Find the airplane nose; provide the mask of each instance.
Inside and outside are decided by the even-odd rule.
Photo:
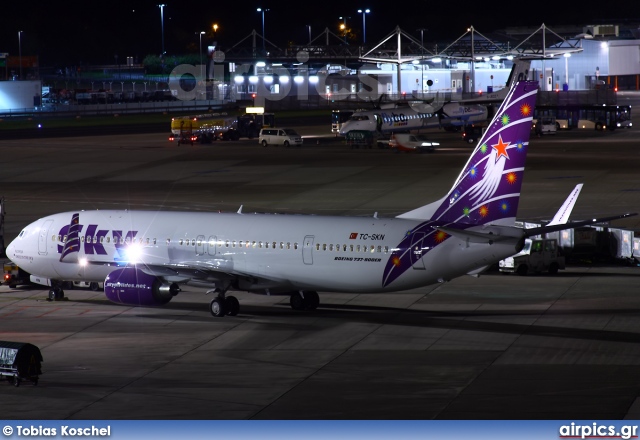
[[[14,239],[6,248],[6,254],[7,258],[10,258],[14,256],[14,252],[13,252],[15,247],[14,244]]]

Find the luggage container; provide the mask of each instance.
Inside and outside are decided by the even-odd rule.
[[[0,376],[4,376],[8,382],[12,382],[14,386],[18,387],[23,380],[28,380],[37,386],[39,374],[42,374],[41,367],[41,363],[43,360],[41,353],[38,347],[29,343],[14,342],[6,341],[0,341]]]
[[[633,254],[633,240],[634,236],[633,231],[614,228],[610,228],[609,230],[611,234],[611,254],[614,258],[625,259],[632,258]]]

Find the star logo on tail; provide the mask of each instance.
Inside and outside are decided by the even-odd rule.
[[[497,144],[492,145],[492,146],[496,151],[496,155],[495,162],[497,162],[500,158],[502,156],[506,157],[507,161],[509,158],[507,151],[507,147],[510,145],[510,141],[505,143],[502,139],[501,135],[499,135],[499,140]]]

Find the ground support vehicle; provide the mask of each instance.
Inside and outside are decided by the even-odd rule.
[[[416,152],[418,153],[433,152],[436,147],[439,147],[440,144],[429,139],[429,138],[422,134],[399,133],[392,135],[388,143],[389,148],[390,148],[396,152]]]
[[[31,381],[34,385],[38,384],[39,375],[42,374],[41,365],[43,359],[39,348],[34,345],[27,343],[4,341],[0,341],[0,376],[4,376],[7,381],[18,387],[22,381],[27,380]]]
[[[551,274],[556,274],[559,269],[565,269],[565,257],[561,255],[555,239],[526,239],[524,247],[521,252],[513,256],[500,261],[499,264],[499,271],[505,273],[511,273],[515,272],[519,275],[526,275],[530,273],[536,273],[547,272]]]
[[[11,288],[15,288],[19,285],[30,284],[30,274],[29,274],[11,262],[7,262],[3,264],[3,283]]]
[[[363,148],[372,148],[376,141],[376,137],[374,132],[369,131],[365,130],[352,130],[347,132],[345,136],[345,140],[348,146],[353,149],[362,147]]]

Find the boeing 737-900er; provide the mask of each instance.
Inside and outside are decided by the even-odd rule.
[[[330,217],[310,215],[284,215],[221,213],[121,211],[104,210],[67,212],[44,217],[25,227],[6,249],[8,257],[31,275],[31,280],[50,287],[50,300],[63,297],[61,281],[103,281],[107,298],[116,303],[131,305],[159,305],[168,303],[184,283],[206,287],[217,294],[209,305],[213,316],[236,315],[239,311],[238,299],[226,293],[231,289],[270,295],[289,295],[291,307],[297,310],[313,310],[319,306],[318,291],[368,293],[400,291],[445,281],[467,274],[476,275],[488,266],[520,251],[526,237],[631,215],[530,229],[515,228],[515,223],[538,85],[536,81],[521,81],[512,88],[446,196],[435,202],[391,218],[366,217]]]

